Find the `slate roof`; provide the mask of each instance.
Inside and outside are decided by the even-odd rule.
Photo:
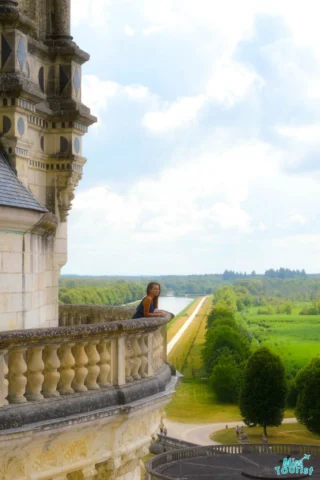
[[[5,158],[2,151],[0,149],[0,206],[5,206],[26,209],[47,213],[47,209],[38,202],[32,194],[18,178],[14,171]]]

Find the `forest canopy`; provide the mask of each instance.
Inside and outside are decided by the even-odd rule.
[[[128,277],[122,276],[105,276],[97,277],[68,275],[60,277],[60,288],[59,297],[60,303],[69,304],[85,304],[118,305],[135,301],[140,299],[145,295],[146,285],[151,281],[158,281],[161,285],[161,294],[178,296],[191,295],[206,295],[211,294],[224,287],[220,300],[227,304],[231,310],[238,311],[251,305],[265,307],[270,304],[275,305],[288,301],[293,302],[314,302],[320,300],[320,275],[307,275],[304,270],[292,270],[280,268],[279,270],[268,269],[263,276],[253,272],[249,274],[230,271],[226,271],[222,274],[147,277],[143,276]]]

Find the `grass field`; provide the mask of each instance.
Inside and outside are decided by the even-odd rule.
[[[267,429],[268,439],[268,443],[288,443],[307,444],[320,445],[320,436],[311,433],[302,425],[298,423],[294,423],[290,424],[283,424],[279,427],[270,427]],[[237,443],[237,439],[234,428],[224,429],[214,433],[210,436],[213,441],[224,444],[230,444]],[[245,427],[245,432],[248,436],[249,441],[253,443],[260,443],[263,432],[263,427],[252,427],[254,428]]]
[[[203,366],[201,356],[201,352],[204,343],[206,327],[206,319],[208,314],[212,307],[212,295],[204,303],[198,314],[190,326],[170,353],[169,359],[184,376],[184,377],[174,396],[172,401],[166,408],[167,417],[171,420],[188,423],[196,423],[234,421],[241,420],[239,408],[235,405],[222,405],[217,403],[213,392],[209,387],[205,378],[206,373]]]
[[[188,363],[190,364],[191,358],[193,363],[197,362],[197,376],[199,376],[199,369],[202,365],[200,354],[201,350],[196,355],[194,351],[197,345],[201,344],[202,346],[204,339],[204,335],[207,315],[212,307],[212,296],[209,296],[203,304],[201,308],[191,324],[179,341],[173,348],[168,356],[168,360],[176,367],[178,371],[184,375],[186,375],[185,369]],[[176,333],[188,317],[186,316],[178,329],[176,325],[175,323],[168,332],[168,342]],[[190,314],[191,314],[201,300],[201,298],[194,303],[193,301],[193,308],[188,309]],[[174,335],[171,334],[172,329],[174,329]]]
[[[309,362],[313,358],[317,356],[320,357],[320,315],[299,315],[298,313],[302,308],[303,304],[299,304],[294,310],[292,315],[279,314],[265,315],[261,315],[257,314],[258,308],[251,308],[247,311],[241,314],[237,313],[237,318],[246,323],[246,327],[256,340],[255,346],[266,346],[276,353],[281,356],[286,368],[287,374],[295,375],[299,369]]]
[[[206,317],[212,307],[212,296],[210,296],[203,305],[198,314],[188,329],[173,349],[168,358],[184,376],[184,377],[174,396],[172,401],[166,408],[167,416],[170,420],[187,423],[196,423],[234,421],[241,421],[241,416],[238,406],[234,405],[222,404],[217,403],[216,399],[205,378],[206,374],[202,363],[201,352],[204,344],[206,327]],[[285,418],[291,418],[295,416],[293,409],[287,409],[285,412]]]

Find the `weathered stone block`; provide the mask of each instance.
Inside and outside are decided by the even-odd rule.
[[[16,329],[18,328],[17,321],[17,314],[15,313],[1,313],[0,316],[0,327],[1,331],[5,331],[9,330]]]
[[[17,253],[22,252],[22,248],[23,236],[18,234],[10,233],[0,232],[0,248],[1,252],[15,252]]]
[[[23,256],[22,253],[13,253],[5,252],[3,255],[2,272],[5,273],[21,273],[22,271]]]
[[[2,274],[0,276],[0,291],[3,293],[16,293],[21,292],[22,284],[22,274],[14,273]]]

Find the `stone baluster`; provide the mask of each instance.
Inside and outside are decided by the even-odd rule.
[[[140,346],[136,337],[135,336],[132,340],[132,349],[134,354],[133,357],[133,361],[132,376],[134,380],[138,380],[141,378],[138,372],[140,368],[141,364],[141,350]]]
[[[158,352],[158,341],[157,336],[155,331],[153,334],[153,356],[152,354],[154,370],[157,371],[158,364],[157,360]]]
[[[16,404],[23,403],[27,401],[24,395],[26,387],[27,381],[25,374],[27,370],[27,365],[24,356],[27,348],[18,348],[10,351],[9,354],[9,359],[8,363],[9,373],[8,377],[9,377],[8,399],[9,403]]]
[[[153,349],[154,341],[154,337],[153,333],[149,333],[147,336],[147,340],[148,356],[148,364],[147,368],[148,376],[152,376],[154,373],[154,354]]]
[[[27,377],[26,394],[26,398],[30,401],[38,401],[44,398],[41,393],[43,386],[44,378],[43,371],[45,366],[42,357],[44,346],[38,346],[34,347],[30,347],[27,352]]]
[[[147,370],[148,364],[148,348],[146,344],[147,336],[143,335],[140,337],[141,357],[141,365],[139,371],[141,378],[144,378],[148,376]]]
[[[110,383],[111,365],[110,367],[111,356],[109,352],[110,346],[110,341],[102,340],[100,342],[97,347],[100,357],[99,368],[100,366],[100,373],[98,379],[98,383],[101,388],[110,386],[111,381]]]
[[[161,367],[163,363],[163,354],[164,350],[163,346],[164,342],[161,329],[159,329],[158,331],[157,329],[158,345],[158,350],[159,348],[158,355],[158,361],[159,367]]]
[[[59,326],[67,326],[67,321],[68,317],[67,314],[63,313],[63,314],[59,316]]]
[[[8,367],[6,361],[7,350],[4,350],[0,351],[0,407],[8,404],[7,398],[8,394],[8,377],[7,379],[8,373]]]
[[[58,353],[61,365],[59,369],[60,375],[60,379],[58,385],[58,389],[61,395],[68,395],[74,393],[72,386],[71,387],[75,374],[75,372],[73,368],[75,364],[75,360],[72,351],[73,346],[74,348],[74,343],[66,343],[61,345],[58,351]]]
[[[97,382],[98,377],[100,372],[100,368],[99,364],[100,360],[100,356],[97,350],[97,345],[99,342],[99,340],[90,341],[86,347],[86,353],[88,357],[88,373],[85,384],[89,390],[96,390],[100,388]]]
[[[125,369],[126,383],[132,382],[133,380],[132,373],[133,365],[133,361],[132,359],[134,354],[132,349],[131,340],[127,338],[125,341]]]
[[[162,347],[162,352],[161,356],[164,362],[168,361],[167,360],[167,325],[163,325],[161,328]]]
[[[57,351],[60,345],[56,344],[52,344],[45,347],[43,357],[45,366],[44,371],[44,377],[43,390],[42,392],[45,398],[49,398],[59,396],[60,394],[57,389],[57,386],[60,379],[60,374],[58,370],[60,366],[60,361],[58,356]]]
[[[87,345],[87,342],[83,342],[76,344],[73,349],[73,353],[75,360],[75,376],[72,384],[72,388],[77,392],[83,392],[89,390],[85,385],[85,381],[87,377],[88,373],[88,369],[86,367],[88,363],[88,357],[85,350],[85,346]]]
[[[153,337],[154,337],[153,352],[153,359],[155,370],[159,370],[162,364],[161,352],[162,350],[162,338],[161,334],[159,330],[157,330],[156,332],[155,330]]]

